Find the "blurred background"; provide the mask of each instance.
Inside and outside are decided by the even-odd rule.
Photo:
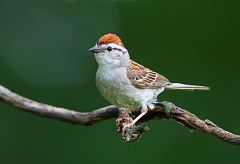
[[[20,94],[38,101],[54,105],[82,111],[89,111],[109,104],[101,96],[95,86],[95,74],[97,67],[94,56],[87,51],[97,40],[101,35],[111,32],[119,35],[128,49],[133,59],[168,77],[171,81],[211,86],[211,91],[205,92],[167,91],[159,96],[159,101],[168,100],[186,109],[202,118],[209,119],[224,128],[232,132],[240,133],[240,110],[239,106],[240,62],[240,24],[239,20],[240,12],[240,1],[228,0],[204,0],[200,1],[180,0],[67,0],[0,0],[0,84]],[[22,111],[0,102],[0,164],[29,163],[61,164],[100,163],[167,163],[193,163],[197,164],[208,163],[240,163],[240,151],[239,147],[227,144],[201,132],[192,132],[173,121],[152,121],[148,123],[151,130],[143,135],[140,141],[129,145],[122,143],[115,127],[115,120],[108,120],[89,127],[75,125],[36,116]]]

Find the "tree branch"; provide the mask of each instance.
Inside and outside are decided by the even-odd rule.
[[[21,110],[35,114],[41,116],[63,121],[74,124],[87,125],[91,125],[99,121],[108,119],[113,118],[118,116],[118,108],[114,106],[109,106],[97,109],[90,112],[79,112],[68,109],[53,106],[38,102],[24,97],[13,92],[1,85],[0,86],[0,99],[5,102],[11,105],[16,107]]]
[[[79,112],[64,108],[58,107],[53,106],[42,103],[26,98],[15,93],[0,85],[0,99],[8,104],[16,107],[21,110],[52,119],[59,120],[70,123],[74,124],[87,125],[92,125],[100,121],[112,118],[117,118],[119,114],[119,109],[115,106],[112,105],[97,109],[90,112]],[[152,119],[172,119],[192,130],[198,130],[211,135],[225,142],[240,146],[240,136],[229,132],[219,127],[215,124],[209,120],[203,120],[199,118],[195,115],[189,112],[174,105],[171,107],[170,114],[166,115],[164,107],[159,104],[155,105],[155,109],[148,112],[141,120],[141,122],[145,122]],[[139,111],[136,111],[134,114],[138,115]]]

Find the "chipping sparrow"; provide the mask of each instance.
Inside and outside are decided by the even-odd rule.
[[[147,111],[153,107],[153,103],[156,99],[158,95],[166,89],[172,89],[195,90],[208,90],[209,88],[204,86],[190,85],[178,83],[171,83],[168,79],[161,75],[131,60],[128,51],[124,46],[121,40],[117,35],[109,33],[101,37],[98,41],[95,46],[88,50],[95,54],[95,57],[98,64],[98,69],[96,75],[96,84],[98,89],[101,93],[103,97],[111,103],[121,108],[126,108],[130,110],[141,108],[141,114],[134,119],[132,123],[128,124],[125,128],[129,127],[135,124],[141,117],[147,113]]]

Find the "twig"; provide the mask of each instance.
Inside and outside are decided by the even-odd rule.
[[[119,109],[117,107],[112,105],[97,109],[90,112],[79,112],[64,108],[49,105],[35,101],[29,99],[19,95],[11,91],[4,87],[5,86],[0,85],[0,100],[1,100],[11,105],[16,107],[21,110],[35,114],[40,116],[47,117],[52,119],[59,120],[74,124],[87,125],[92,125],[100,121],[112,118],[117,118],[119,113]],[[212,135],[213,136],[228,143],[240,146],[240,136],[229,132],[219,127],[215,124],[209,120],[202,120],[193,114],[189,112],[174,105],[172,107],[169,115],[166,115],[164,107],[161,105],[155,105],[155,109],[148,112],[141,120],[141,122],[145,122],[152,119],[172,119],[180,123],[190,129],[198,130]],[[138,114],[138,110],[134,113]]]

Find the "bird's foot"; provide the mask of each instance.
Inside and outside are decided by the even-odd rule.
[[[122,135],[124,135],[128,129],[132,128],[134,125],[134,123],[132,122],[130,123],[128,123],[123,126],[122,131]]]
[[[126,129],[128,128],[124,126],[127,125],[133,122],[133,120],[130,116],[128,112],[122,112],[122,114],[121,112],[119,116],[116,120],[116,123],[117,129],[119,133],[123,133],[121,132]]]
[[[163,105],[165,113],[168,118],[171,116],[171,112],[172,108],[176,107],[175,106],[173,103],[165,101],[164,101],[160,103],[162,104],[160,105]]]
[[[140,124],[128,125],[126,126],[130,126],[125,129],[123,135],[122,133],[122,137],[123,141],[127,143],[136,141],[140,139],[141,137],[141,133],[142,133],[149,130],[149,126],[148,128],[147,124],[143,123]]]
[[[117,129],[118,131],[121,135],[124,142],[127,143],[137,141],[141,136],[140,134],[150,129],[149,128],[145,123],[137,124],[135,124],[134,120],[131,118],[128,112],[124,112],[126,113],[121,113],[117,119],[116,122]]]

